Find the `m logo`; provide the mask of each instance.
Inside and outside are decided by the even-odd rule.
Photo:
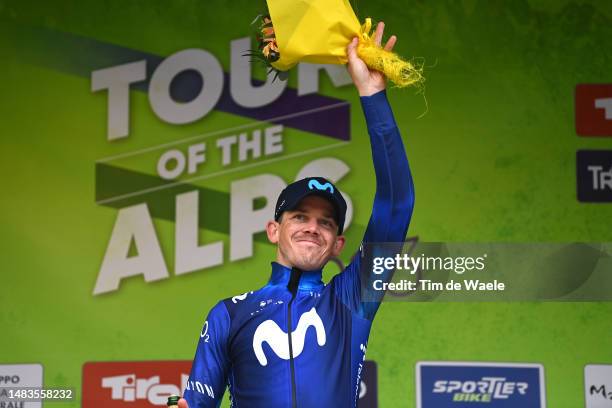
[[[327,182],[324,184],[319,183],[319,181],[315,179],[311,179],[308,184],[309,189],[315,189],[319,190],[324,191],[328,190],[330,194],[333,194],[334,190],[334,189],[331,183]]]
[[[284,332],[273,320],[266,320],[259,325],[256,330],[253,339],[253,348],[260,365],[267,366],[267,359],[262,347],[263,343],[267,342],[277,356],[285,360],[290,358],[288,339],[288,333]],[[318,346],[323,346],[326,342],[326,333],[321,319],[313,306],[311,310],[301,315],[296,328],[291,334],[293,353],[293,357],[297,358],[303,350],[304,346],[306,332],[311,325],[315,328]]]

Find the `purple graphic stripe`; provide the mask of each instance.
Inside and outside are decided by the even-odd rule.
[[[27,62],[90,79],[91,71],[141,60],[147,60],[147,78],[150,78],[156,67],[163,61],[164,57],[76,35],[38,27],[30,27],[8,23],[1,32],[10,31],[10,35],[16,35],[30,46],[14,48],[15,54]],[[310,110],[345,104],[331,109],[325,109],[306,115],[272,121],[289,127],[341,140],[350,140],[350,104],[343,100],[316,94],[298,96],[296,89],[286,88],[282,95],[274,102],[263,107],[251,109],[238,106],[230,96],[229,87],[230,75],[225,72],[223,93],[215,108],[215,110],[263,121]],[[178,101],[186,102],[194,98],[202,85],[202,78],[194,71],[183,71],[172,82],[170,91],[173,98]],[[132,85],[132,89],[148,93],[149,79]],[[253,86],[262,85],[264,81],[252,80]]]

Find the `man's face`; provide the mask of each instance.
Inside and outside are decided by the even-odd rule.
[[[268,222],[267,229],[268,237],[271,242],[277,245],[277,262],[289,267],[296,267],[302,270],[315,270],[323,267],[330,257],[339,255],[344,245],[344,236],[338,236],[338,226],[334,217],[334,209],[331,203],[322,197],[312,195],[304,198],[294,211],[284,211],[280,222],[272,221]]]

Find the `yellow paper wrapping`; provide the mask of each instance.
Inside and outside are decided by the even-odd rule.
[[[268,9],[273,24],[280,57],[272,66],[281,71],[287,71],[300,62],[331,64],[346,64],[348,60],[346,50],[348,45],[355,36],[359,37],[358,55],[369,67],[381,71],[399,88],[414,84],[419,86],[423,83],[422,69],[403,59],[394,53],[386,51],[375,43],[370,33],[372,28],[371,19],[367,18],[362,27],[359,22],[348,0],[267,0]]]

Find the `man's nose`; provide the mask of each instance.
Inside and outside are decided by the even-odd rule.
[[[309,232],[313,234],[319,234],[319,224],[317,220],[312,218],[303,226],[305,227],[304,232]]]

